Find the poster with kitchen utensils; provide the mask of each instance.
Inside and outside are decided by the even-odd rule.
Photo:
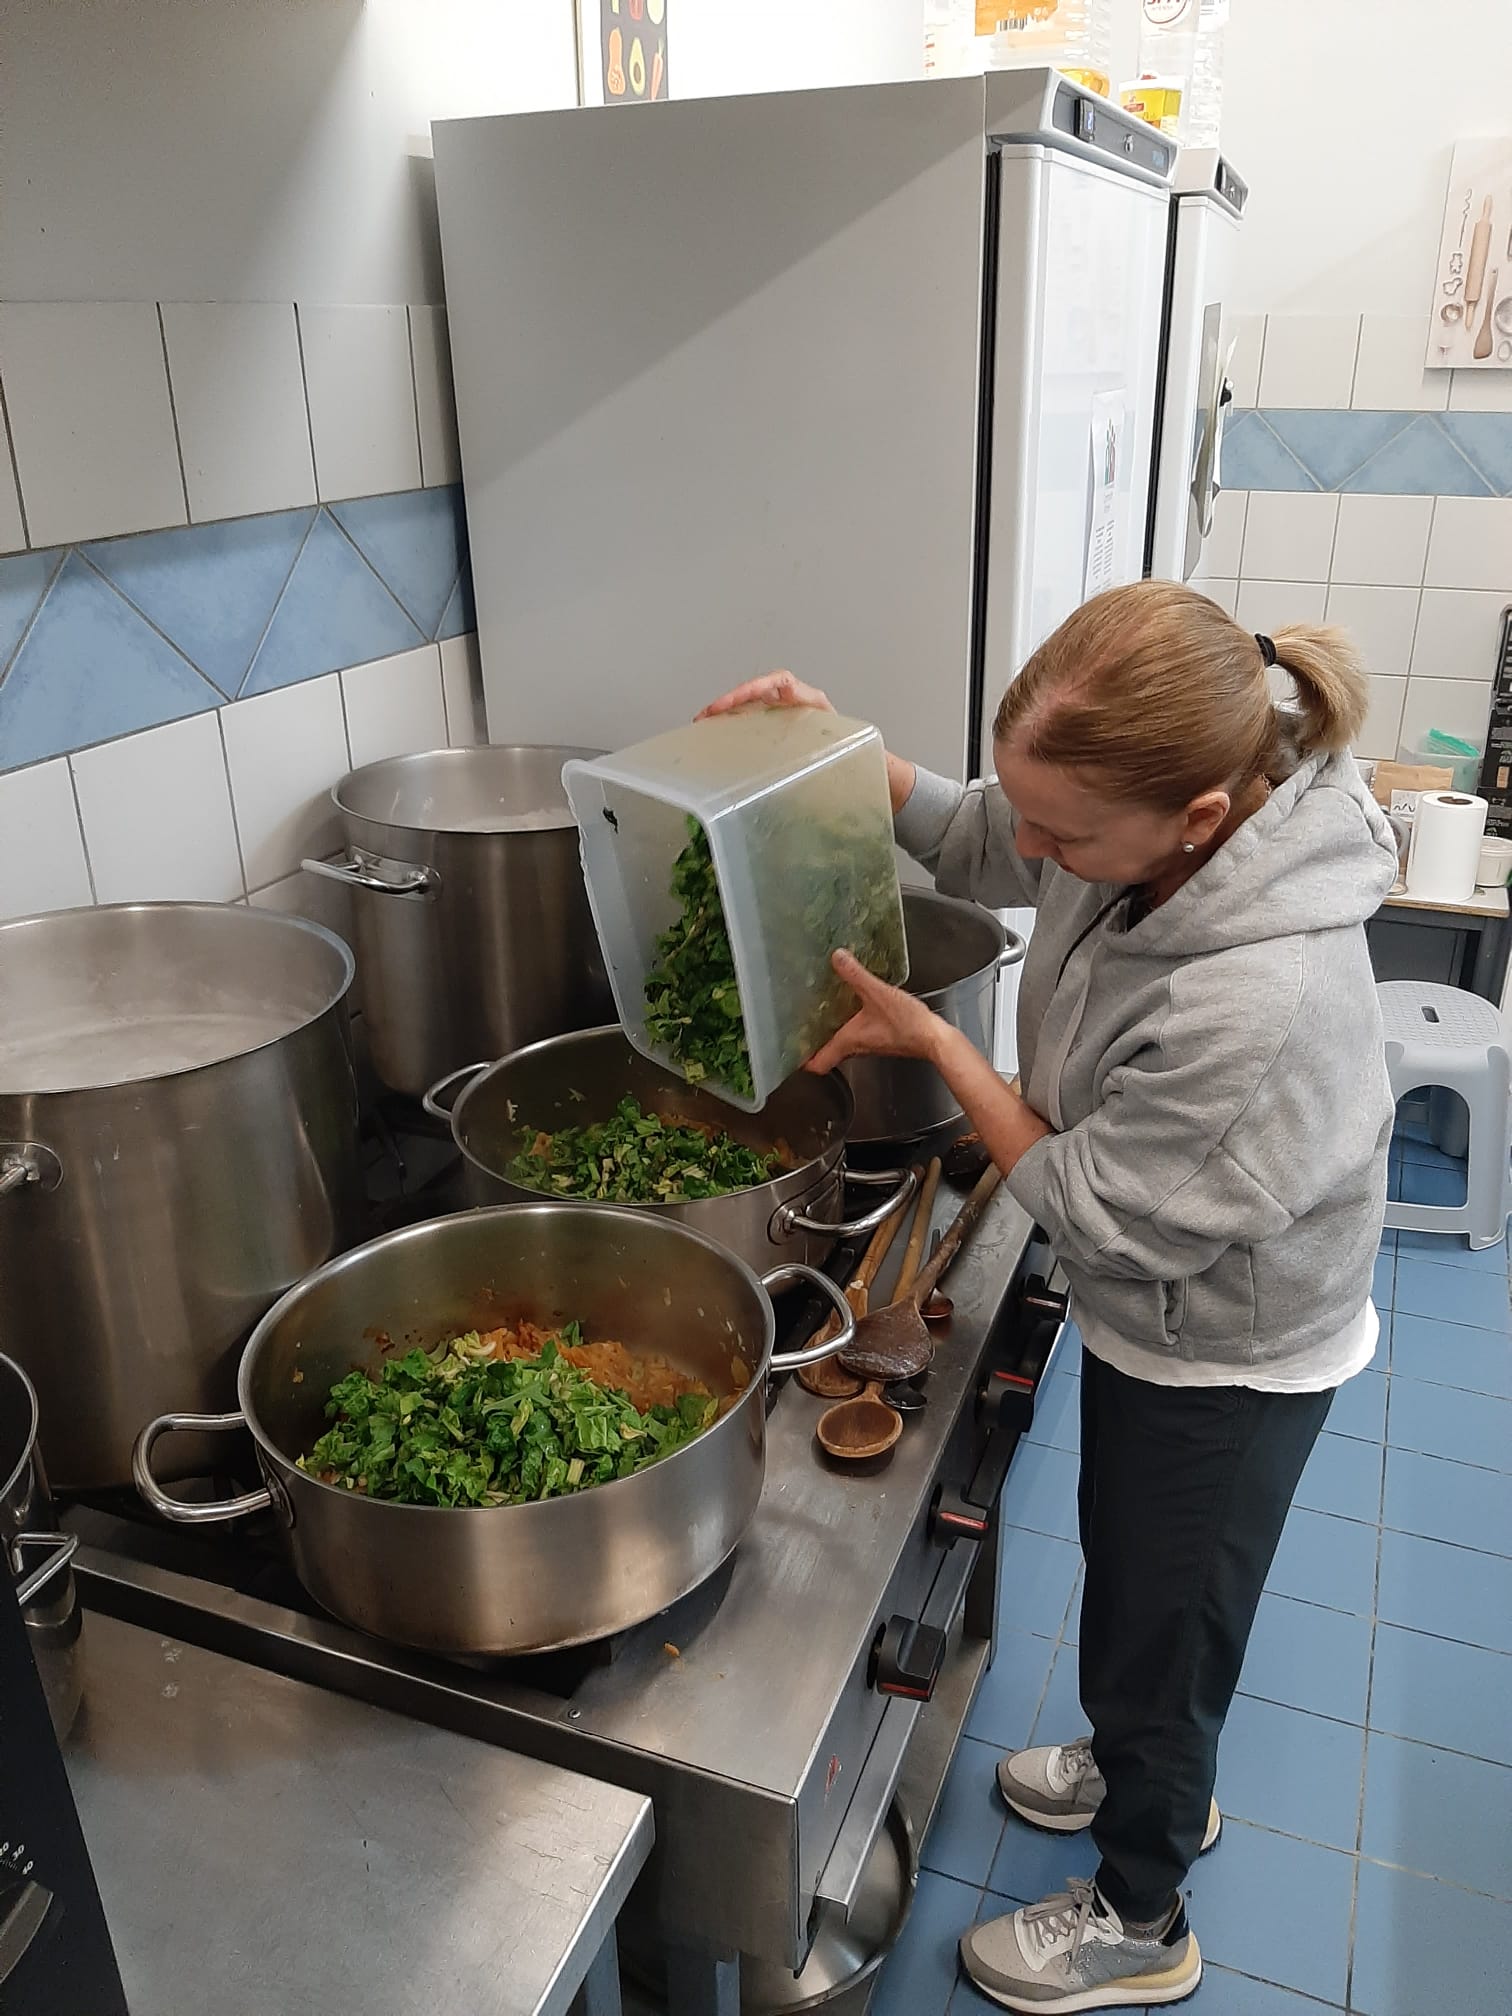
[[[1512,369],[1512,138],[1461,141],[1455,147],[1436,271],[1425,369]]]
[[[673,0],[577,0],[582,103],[591,105],[649,103],[668,98],[668,13]]]

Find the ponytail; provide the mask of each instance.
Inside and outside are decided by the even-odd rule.
[[[1332,753],[1348,748],[1362,729],[1368,708],[1369,686],[1363,660],[1347,634],[1337,627],[1289,625],[1276,632],[1274,644],[1276,668],[1290,676],[1295,686],[1295,708],[1287,710],[1290,735],[1301,756]]]

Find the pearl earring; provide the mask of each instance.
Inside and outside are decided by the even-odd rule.
[[[1183,851],[1190,855],[1196,851],[1194,843],[1184,843]]]

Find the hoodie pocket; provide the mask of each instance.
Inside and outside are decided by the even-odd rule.
[[[1162,1284],[1163,1302],[1163,1323],[1167,1345],[1174,1350],[1179,1346],[1180,1335],[1186,1321],[1188,1290],[1188,1281],[1184,1278],[1179,1280]]]

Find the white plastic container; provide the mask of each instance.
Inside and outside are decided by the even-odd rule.
[[[855,1012],[855,999],[832,972],[831,953],[844,945],[884,979],[899,985],[907,976],[907,957],[883,745],[876,728],[811,709],[761,709],[690,724],[605,758],[570,761],[562,777],[579,828],[587,890],[622,1025],[637,1050],[745,1111],[754,1111]],[[680,1053],[666,1037],[663,987],[665,933],[681,930],[685,908],[673,891],[673,870],[692,834],[706,835],[738,989],[738,1007],[724,999],[720,1011],[743,1022],[751,1078],[745,1086]]]

